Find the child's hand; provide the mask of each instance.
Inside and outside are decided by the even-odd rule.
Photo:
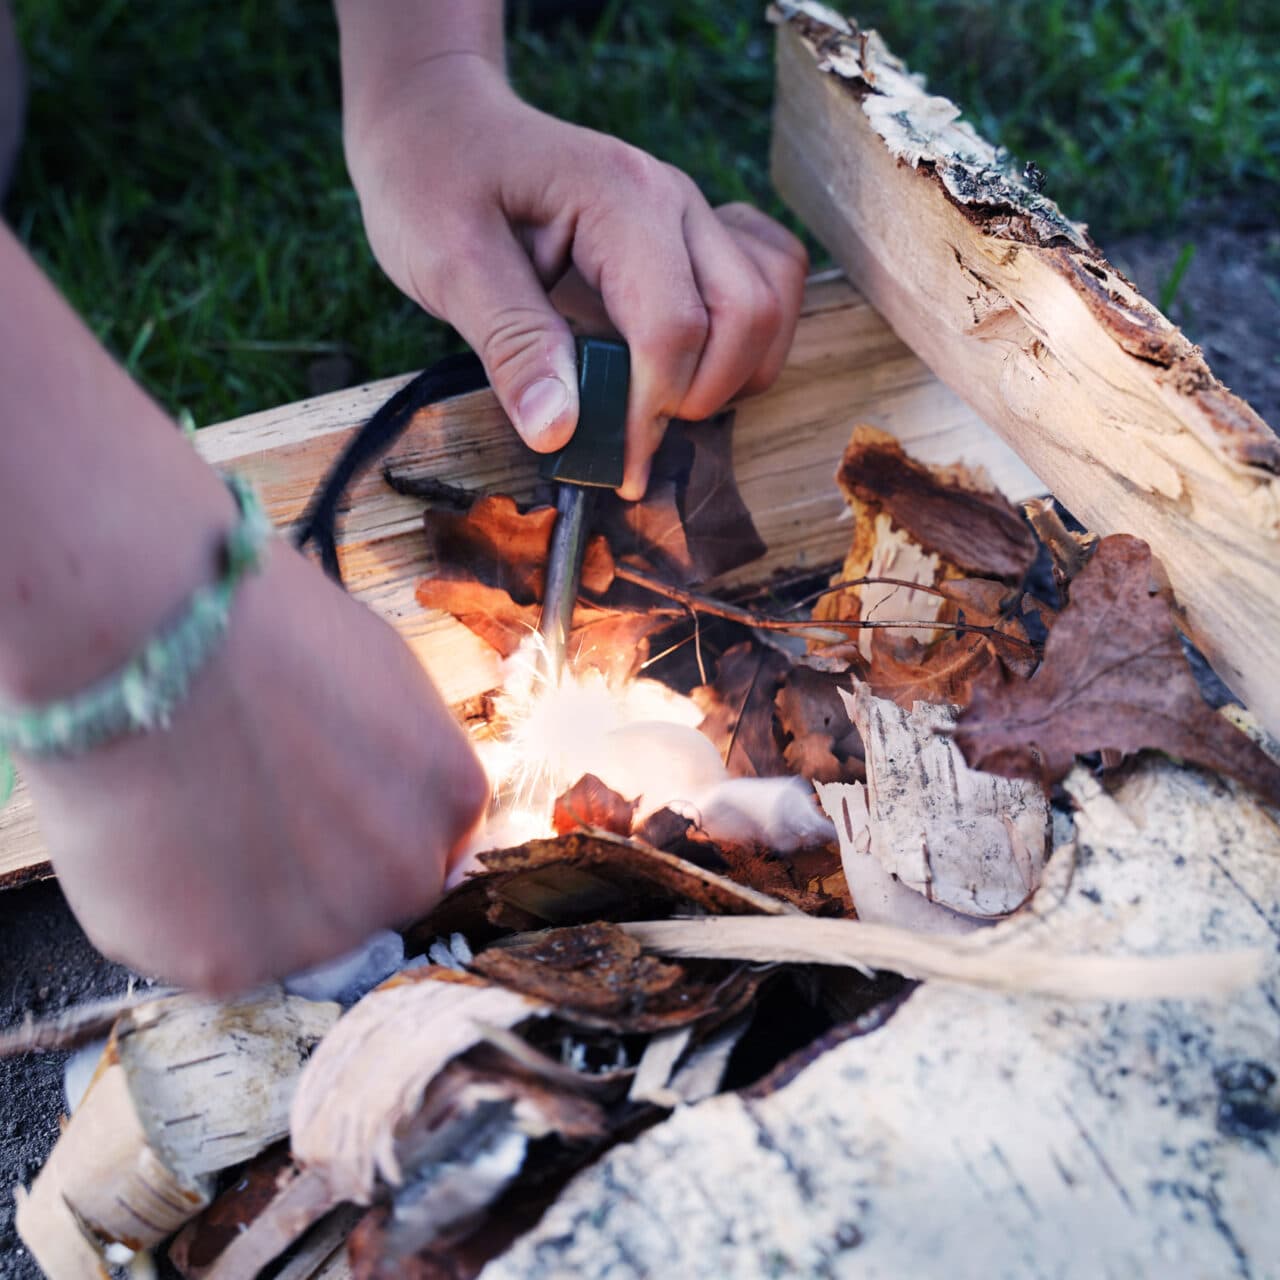
[[[554,119],[519,101],[497,69],[480,56],[460,55],[430,59],[347,113],[347,152],[372,248],[391,279],[428,311],[452,323],[481,356],[500,400],[525,441],[544,452],[565,444],[578,420],[574,353],[570,329],[547,295],[568,273],[598,292],[609,320],[631,347],[632,376],[624,498],[643,496],[651,459],[669,418],[704,419],[738,393],[762,390],[776,378],[787,356],[801,303],[808,258],[800,242],[772,219],[744,204],[712,211],[689,177],[625,143]]]
[[[234,992],[352,948],[378,926],[415,919],[440,896],[447,860],[482,814],[487,784],[467,741],[410,650],[389,626],[335,587],[297,553],[276,544],[261,577],[248,579],[235,603],[229,637],[175,715],[173,725],[68,759],[23,762],[65,895],[89,936],[106,954],[147,973],[213,992]]]

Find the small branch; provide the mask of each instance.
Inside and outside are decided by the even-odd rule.
[[[29,1015],[17,1026],[0,1033],[0,1059],[26,1054],[75,1049],[106,1034],[120,1015],[139,1006],[177,993],[176,989],[152,988],[142,992],[135,992],[78,1005],[40,1022]]]
[[[968,632],[998,638],[1005,642],[1021,645],[1034,653],[1037,647],[1030,642],[997,628],[965,623],[928,622],[900,620],[791,620],[769,616],[671,585],[629,565],[617,564],[616,571],[617,578],[684,605],[692,611],[736,622],[747,627],[784,632],[805,631],[832,644],[845,639],[844,632],[852,630],[901,628]],[[868,577],[837,584],[827,590],[847,586],[877,583],[903,587],[949,598],[940,590],[900,579]]]

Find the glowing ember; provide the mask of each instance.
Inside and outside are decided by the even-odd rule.
[[[502,737],[476,743],[495,797],[488,817],[450,881],[475,868],[474,854],[553,835],[552,816],[555,799],[588,772],[627,800],[637,801],[636,821],[665,806],[698,822],[713,837],[789,850],[831,838],[832,827],[815,806],[811,786],[799,778],[731,779],[716,748],[697,728],[703,713],[692,701],[654,680],[640,679],[612,688],[598,672],[566,673],[557,687],[544,677],[538,636],[534,635],[508,661],[504,690],[495,703],[495,720],[504,727]]]

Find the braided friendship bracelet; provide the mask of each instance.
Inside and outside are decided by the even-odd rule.
[[[12,791],[13,771],[7,752],[40,757],[60,757],[83,753],[117,738],[166,726],[227,630],[235,593],[246,575],[261,568],[273,529],[250,485],[236,476],[227,476],[226,482],[236,501],[241,519],[227,536],[218,580],[193,591],[180,617],[155,632],[121,668],[70,697],[31,707],[0,707],[0,805]]]

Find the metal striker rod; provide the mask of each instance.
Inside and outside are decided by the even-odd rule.
[[[564,665],[566,646],[579,587],[594,495],[593,488],[569,484],[560,484],[557,496],[557,513],[548,560],[540,630],[545,646],[545,665],[550,682],[558,685]]]

